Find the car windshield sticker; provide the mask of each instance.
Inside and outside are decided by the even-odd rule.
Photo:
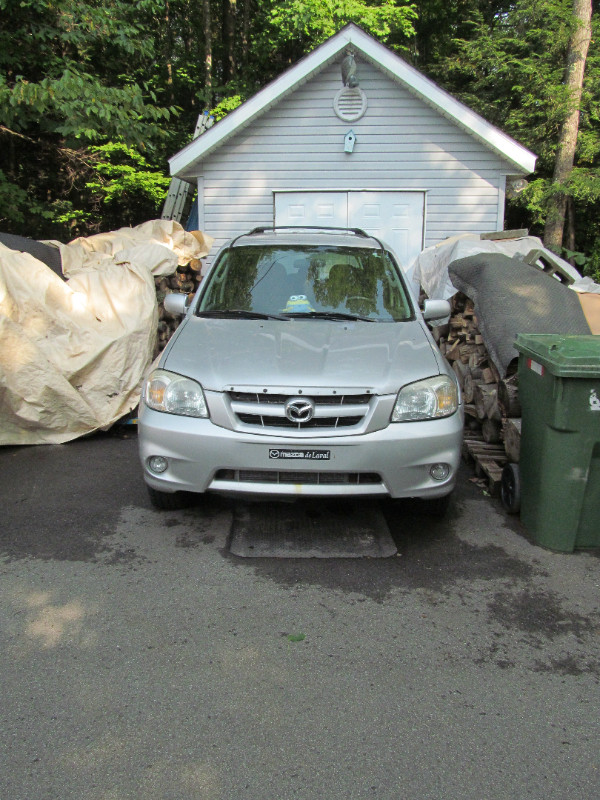
[[[302,312],[306,313],[314,311],[306,295],[293,295],[289,297],[284,310],[285,313],[295,313]]]

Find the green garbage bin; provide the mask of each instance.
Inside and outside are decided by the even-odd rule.
[[[522,425],[519,469],[521,488],[521,519],[537,544],[556,551],[571,552],[575,549],[600,547],[600,336],[587,335],[519,334],[515,345],[519,353],[519,393],[522,409]]]

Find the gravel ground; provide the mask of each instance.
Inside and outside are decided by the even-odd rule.
[[[148,504],[138,463],[135,431],[128,428],[58,446],[0,448],[2,526],[0,534],[0,666],[2,675],[0,797],[10,800],[326,800],[330,798],[404,800],[589,800],[600,795],[598,747],[600,722],[599,551],[556,554],[532,545],[520,523],[472,483],[468,465],[463,467],[454,508],[445,522],[424,518],[416,504],[381,506],[399,553],[390,558],[328,559],[239,558],[228,551],[231,522],[241,505],[215,497],[185,511],[157,513]]]

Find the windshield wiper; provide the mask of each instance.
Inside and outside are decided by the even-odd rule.
[[[287,320],[288,316],[260,312],[241,309],[225,309],[223,310],[212,310],[198,311],[196,316],[211,318],[229,318],[252,319],[261,319],[268,320],[272,319],[281,320]]]
[[[323,319],[328,320],[352,321],[379,322],[380,320],[365,316],[342,312],[311,311],[313,312],[299,312],[286,314],[287,317],[300,319],[301,318]]]

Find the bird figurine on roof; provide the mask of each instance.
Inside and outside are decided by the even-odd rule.
[[[350,88],[355,88],[359,86],[359,80],[357,74],[357,66],[353,53],[348,53],[344,58],[341,64],[342,81],[344,85]]]

